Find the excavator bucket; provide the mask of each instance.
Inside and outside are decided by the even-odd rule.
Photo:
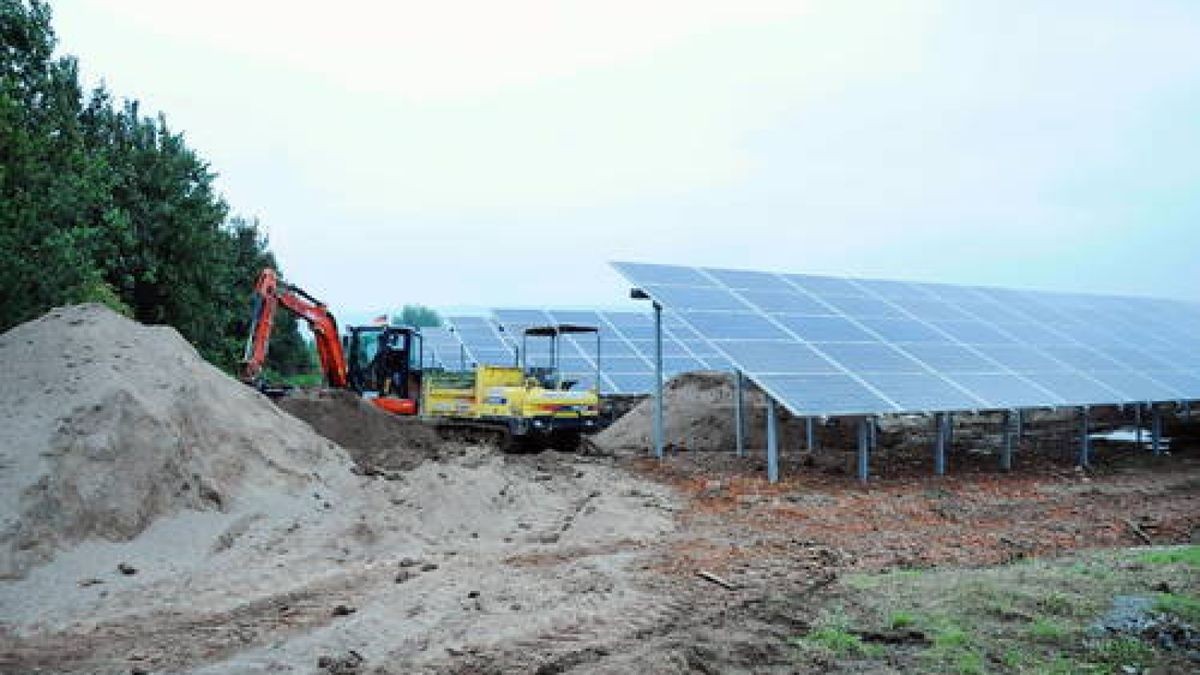
[[[393,414],[402,415],[415,415],[417,412],[417,402],[412,399],[403,399],[388,397],[376,397],[370,399],[371,403],[382,410]]]

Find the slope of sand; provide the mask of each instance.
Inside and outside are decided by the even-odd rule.
[[[266,398],[210,365],[172,328],[143,326],[96,304],[60,308],[0,335],[0,510],[0,578],[20,577],[61,551],[85,540],[126,541],[139,535],[163,516],[186,510],[235,514],[257,511],[282,499],[305,497],[328,476],[343,477],[350,461],[343,451],[303,423],[282,412]]]
[[[654,618],[665,609],[639,580],[649,564],[645,553],[673,531],[678,502],[672,490],[632,476],[610,459],[554,453],[508,456],[476,447],[435,447],[432,457],[406,472],[356,473],[348,454],[252,390],[209,366],[171,329],[143,327],[95,306],[63,308],[0,336],[0,358],[9,375],[0,391],[0,418],[3,422],[0,487],[4,511],[3,550],[10,574],[0,581],[0,672],[314,672],[324,656],[343,657],[352,649],[373,665],[393,664],[399,673],[441,668],[457,650],[509,645],[525,639],[552,645],[581,627],[604,634],[630,630],[628,617]],[[420,458],[424,449],[391,446],[369,435],[358,439],[383,457]],[[323,422],[354,425],[354,411]]]
[[[664,385],[664,441],[671,448],[696,451],[731,451],[735,446],[734,389],[731,375],[723,372],[694,372],[677,375]],[[652,445],[654,401],[652,397],[644,400],[604,430],[590,438],[596,447],[604,451],[648,450]],[[765,447],[765,399],[762,393],[747,383],[744,395],[745,426],[747,447],[757,448]],[[803,447],[805,435],[804,420],[792,418],[780,405],[778,409],[781,447]]]

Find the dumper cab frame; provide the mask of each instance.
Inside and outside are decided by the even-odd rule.
[[[578,382],[563,379],[560,362],[561,350],[560,339],[566,335],[580,335],[591,334],[595,336],[595,374],[594,381],[598,387],[601,372],[600,361],[600,351],[601,347],[600,332],[597,327],[574,324],[557,324],[551,325],[529,327],[523,330],[519,365],[528,377],[534,378],[543,388],[555,390],[569,390]],[[530,338],[546,338],[549,343],[549,366],[530,366],[529,351]]]

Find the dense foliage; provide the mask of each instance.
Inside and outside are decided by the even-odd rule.
[[[233,217],[213,186],[214,173],[162,116],[142,116],[136,101],[118,102],[102,87],[84,95],[74,58],[53,55],[56,42],[48,6],[37,0],[0,0],[0,261],[0,331],[37,316],[56,305],[88,301],[102,302],[142,322],[173,325],[211,361],[230,368],[239,360],[248,322],[248,293],[259,268],[276,263],[256,221]],[[293,317],[280,313],[269,366],[284,373],[307,368],[310,360]]]
[[[420,327],[436,327],[441,325],[441,318],[435,310],[427,306],[410,304],[404,306],[398,316],[393,317],[393,321],[402,325],[406,325]]]

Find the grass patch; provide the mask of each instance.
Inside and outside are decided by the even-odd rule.
[[[952,626],[941,629],[935,634],[933,640],[934,649],[954,649],[967,646],[971,643],[970,634],[965,630],[957,626]]]
[[[915,623],[915,617],[912,613],[905,611],[896,611],[891,614],[887,623],[891,629],[896,630],[912,627]]]
[[[939,627],[935,627],[931,646],[922,656],[935,671],[943,672],[947,671],[968,675],[985,673],[985,654],[977,647],[973,635],[961,626],[943,621]]]
[[[1001,660],[1005,667],[1014,670],[1021,670],[1027,660],[1025,653],[1021,650],[1016,648],[1009,648],[1004,653]]]
[[[1043,617],[1037,617],[1030,625],[1028,630],[1030,637],[1036,640],[1044,642],[1056,642],[1061,640],[1068,635],[1069,631],[1063,624],[1055,620]]]
[[[283,380],[288,384],[295,387],[305,388],[309,388],[321,386],[323,382],[323,376],[319,373],[302,373],[285,376]]]
[[[806,643],[842,657],[864,657],[873,658],[882,654],[882,649],[878,646],[866,644],[859,636],[853,634],[842,628],[834,627],[816,628],[801,640]]]
[[[1144,594],[1147,587],[1160,581],[1164,570],[1143,560],[1148,556],[1165,564],[1187,564],[1199,546],[1165,550],[1123,549],[1079,554],[1063,559],[1035,559],[989,568],[938,568],[858,574],[845,578],[838,612],[854,617],[854,622],[884,630],[918,630],[928,638],[929,645],[864,645],[884,650],[881,657],[900,671],[940,673],[1119,673],[1122,666],[1154,665],[1184,668],[1193,666],[1184,656],[1138,640],[1109,639],[1099,642],[1084,639],[1090,625],[1110,610],[1115,596]],[[1172,593],[1155,596],[1155,611],[1172,614],[1188,624],[1200,625],[1200,577],[1185,566],[1172,580]],[[832,632],[814,633],[808,647],[845,654],[861,653],[850,623],[818,622],[821,628],[839,627],[848,636]]]
[[[839,605],[830,612],[824,613],[816,626],[805,636],[790,640],[793,644],[804,649],[813,649],[845,658],[878,658],[885,651],[879,646],[866,643],[850,629],[850,620]]]
[[[1200,568],[1200,545],[1191,545],[1165,550],[1159,550],[1142,553],[1139,557],[1140,561],[1148,564],[1163,565],[1177,564],[1181,563]]]
[[[1176,616],[1184,622],[1200,627],[1200,598],[1168,593],[1162,593],[1157,596],[1154,607],[1158,611]]]
[[[1101,667],[1095,670],[1102,672],[1111,672],[1119,670],[1122,666],[1130,666],[1141,669],[1151,665],[1155,662],[1155,654],[1152,648],[1140,640],[1130,637],[1124,637],[1101,642],[1090,654],[1091,658],[1096,660]]]

